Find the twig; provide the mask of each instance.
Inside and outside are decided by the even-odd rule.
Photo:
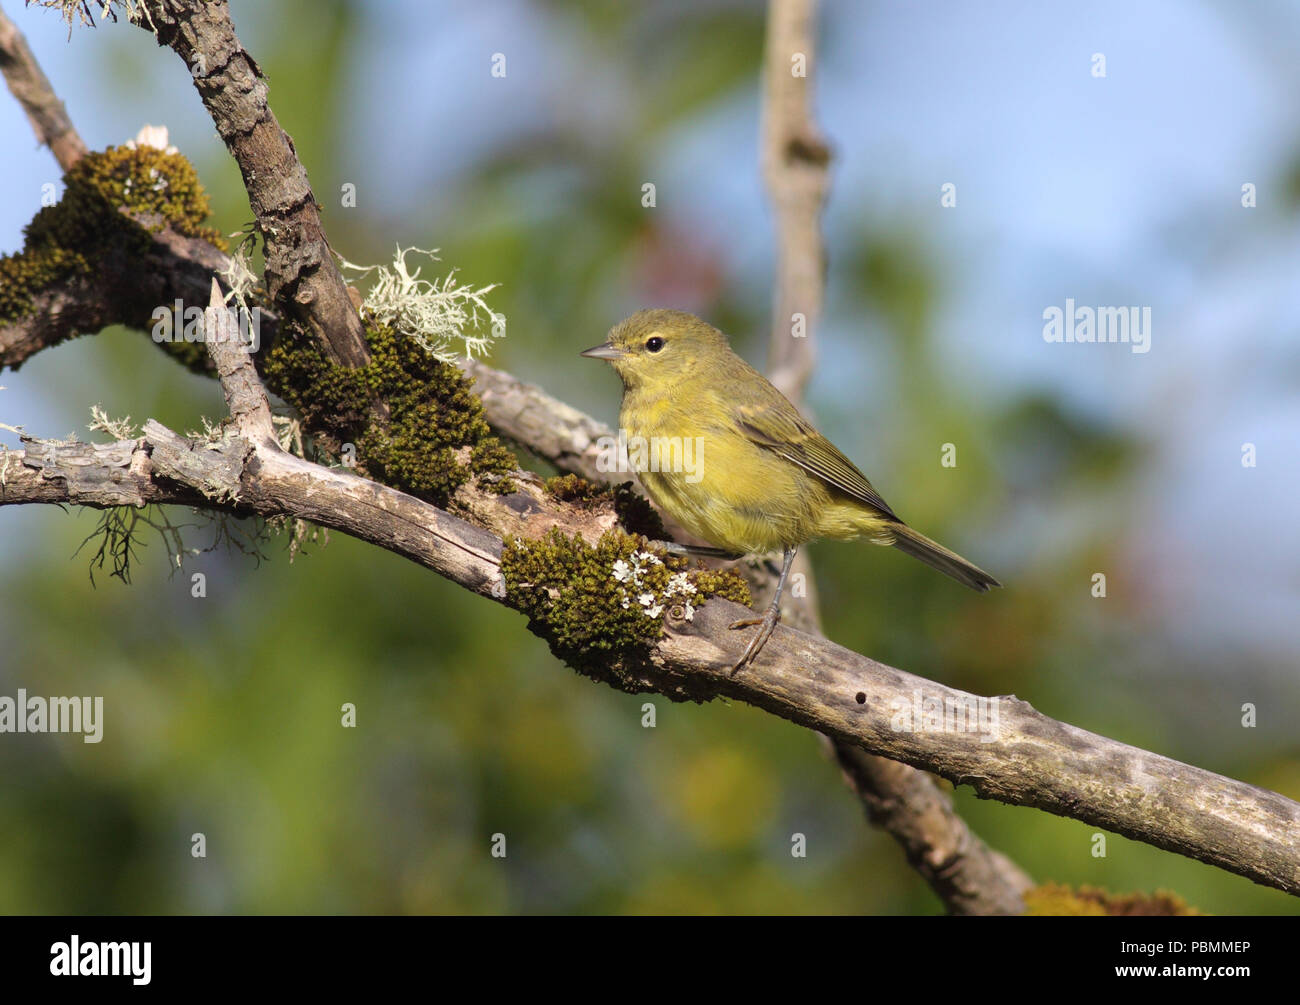
[[[229,411],[241,433],[254,443],[268,442],[278,447],[269,402],[246,346],[242,345],[238,327],[233,316],[226,308],[220,286],[214,276],[211,281],[209,305],[205,316],[208,352],[218,376]]]
[[[87,148],[70,121],[63,103],[58,98],[19,29],[0,8],[0,69],[10,90],[20,103],[39,141],[49,147],[60,166],[65,172],[87,153]]]
[[[764,73],[764,95],[761,154],[765,179],[776,215],[778,267],[768,365],[768,378],[785,393],[804,387],[815,361],[806,341],[796,335],[800,318],[810,331],[821,315],[825,260],[820,231],[820,212],[826,196],[830,151],[817,130],[811,112],[811,71],[815,57],[815,0],[772,0],[768,16]]]

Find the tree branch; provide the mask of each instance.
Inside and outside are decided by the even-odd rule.
[[[49,147],[62,169],[66,171],[89,151],[72,125],[63,102],[59,100],[18,28],[0,8],[0,69],[11,92],[20,103],[40,142]]]
[[[1219,867],[1294,894],[1300,894],[1300,852],[1293,838],[1300,823],[1300,805],[1279,795],[1051,720],[1013,696],[983,700],[988,731],[927,728],[926,714],[969,715],[979,698],[892,668],[816,637],[780,625],[756,664],[735,678],[730,672],[745,642],[728,625],[747,610],[717,597],[696,610],[692,621],[667,619],[663,637],[639,659],[614,665],[623,687],[629,682],[676,700],[737,699],[842,741],[973,787],[979,795],[1070,817]],[[188,440],[150,420],[141,439],[100,446],[24,439],[26,450],[0,452],[0,504],[63,502],[99,506],[173,502],[238,514],[285,515],[310,520],[406,557],[480,595],[513,605],[517,598],[500,595],[500,537],[405,494],[340,469],[321,467],[230,431],[218,443]]]
[[[849,743],[829,741],[847,782],[862,801],[872,822],[886,830],[901,846],[909,864],[919,872],[954,915],[1024,914],[1023,894],[1033,886],[1032,880],[1014,861],[984,844],[954,810],[952,798],[926,773],[884,757],[872,755]]]
[[[267,103],[267,88],[259,68],[237,39],[225,0],[141,0],[146,16],[139,25],[153,32],[160,43],[172,48],[188,66],[198,91],[221,136],[239,166],[265,247],[265,275],[269,294],[280,310],[304,322],[336,361],[356,368],[370,361],[361,321],[330,250],[307,174],[287,133],[281,127]]]
[[[762,168],[776,216],[778,260],[772,335],[769,345],[768,377],[784,393],[803,387],[813,369],[814,357],[803,339],[791,337],[796,315],[802,315],[809,330],[814,327],[821,314],[825,259],[820,230],[820,213],[827,194],[830,151],[817,129],[811,111],[811,69],[815,56],[815,0],[772,0],[767,23],[762,134]]]
[[[458,361],[459,368],[475,379],[475,391],[479,395],[489,422],[494,430],[565,472],[576,474],[593,482],[602,483],[609,481],[608,472],[600,471],[598,441],[603,437],[614,437],[614,431],[604,424],[548,394],[540,388],[523,382],[476,359],[468,358]]]
[[[167,227],[149,234],[148,250],[143,254],[126,244],[127,234],[115,235],[115,246],[96,259],[94,275],[76,275],[53,283],[33,295],[30,313],[0,324],[0,367],[17,368],[37,352],[79,334],[99,331],[117,323],[143,331],[150,331],[152,314],[159,305],[169,305],[178,299],[190,304],[205,303],[212,275],[228,268],[231,260],[224,252],[202,238],[183,235]],[[269,312],[261,312],[261,333],[264,345],[272,344],[278,330],[278,318]]]

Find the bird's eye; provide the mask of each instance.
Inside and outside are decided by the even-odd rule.
[[[646,340],[645,347],[650,353],[657,353],[664,347],[665,341],[663,338],[656,336]]]

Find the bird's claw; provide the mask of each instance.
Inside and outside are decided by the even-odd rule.
[[[753,662],[772,634],[780,618],[780,609],[772,606],[762,618],[750,618],[737,620],[729,626],[731,630],[758,625],[759,629],[741,657],[731,670],[731,676],[735,676],[742,669]]]

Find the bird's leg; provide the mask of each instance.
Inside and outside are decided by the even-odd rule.
[[[741,619],[729,625],[731,629],[760,625],[759,630],[749,644],[745,652],[732,670],[732,676],[753,661],[771,636],[780,617],[780,602],[784,586],[797,550],[796,546],[784,548],[782,569],[771,605],[762,618]]]
[[[733,559],[743,557],[726,549],[709,546],[684,544],[672,541],[653,541],[652,544],[661,548],[667,553],[677,555]]]

